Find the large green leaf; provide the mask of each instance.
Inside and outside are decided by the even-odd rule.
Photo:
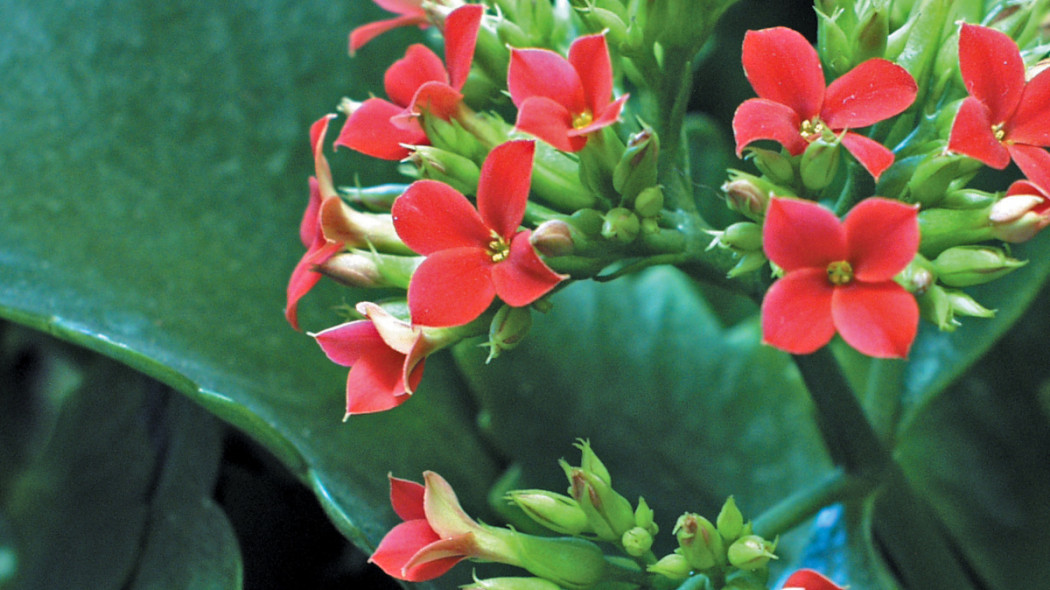
[[[728,330],[722,327],[688,279],[673,269],[663,268],[608,284],[576,284],[553,298],[553,310],[536,318],[537,328],[521,346],[478,371],[486,353],[480,348],[460,347],[457,357],[479,398],[487,430],[501,451],[521,464],[526,485],[558,490],[568,485],[552,458],[578,459],[571,446],[574,437],[588,438],[612,474],[614,486],[631,500],[643,495],[667,531],[683,511],[699,511],[713,517],[730,493],[750,518],[789,493],[822,477],[829,465],[813,421],[809,401],[789,357],[760,343],[756,322],[746,322]]]
[[[468,505],[479,506],[496,462],[473,432],[473,418],[456,395],[460,382],[439,362],[431,363],[420,395],[399,411],[342,422],[344,369],[330,364],[308,336],[292,331],[282,318],[286,280],[302,250],[297,231],[312,168],[307,139],[308,123],[332,109],[343,93],[362,98],[382,88],[380,75],[399,39],[380,39],[351,61],[345,54],[349,25],[383,14],[372,3],[277,0],[250,3],[46,0],[0,4],[0,162],[0,315],[114,357],[169,384],[263,443],[315,492],[342,532],[366,548],[374,545],[396,519],[387,504],[387,471],[409,478],[428,468],[441,471],[463,494]],[[340,301],[334,290],[320,290],[304,312],[306,327],[317,330],[338,320],[329,307]],[[366,169],[362,160],[344,152],[334,155],[333,166],[357,166],[364,182],[381,181],[392,167]]]

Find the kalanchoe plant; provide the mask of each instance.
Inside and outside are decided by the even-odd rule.
[[[993,317],[966,289],[995,282],[1026,265],[1001,244],[1031,240],[1050,223],[1050,73],[1034,71],[1026,78],[1026,59],[1014,37],[1037,49],[1031,27],[1008,19],[1046,17],[1046,2],[994,15],[937,0],[910,2],[817,2],[821,24],[816,48],[799,32],[782,26],[746,32],[741,50],[743,73],[758,97],[744,99],[731,118],[736,154],[750,158],[757,170],[727,170],[723,188],[729,215],[708,215],[717,204],[690,174],[707,147],[691,143],[687,118],[694,54],[707,42],[711,23],[666,23],[670,3],[639,0],[538,3],[496,0],[491,3],[378,3],[401,17],[354,29],[352,49],[394,26],[434,24],[444,38],[447,68],[426,45],[414,44],[383,78],[390,102],[374,98],[343,109],[349,116],[336,143],[379,159],[402,159],[402,171],[416,179],[371,213],[336,192],[321,149],[327,117],[310,132],[317,166],[301,236],[307,250],[288,287],[288,318],[295,326],[297,301],[323,273],[352,286],[394,289],[382,305],[362,301],[356,309],[364,317],[313,334],[331,360],[349,366],[347,414],[388,411],[405,403],[420,385],[425,357],[444,347],[488,345],[490,361],[524,341],[534,323],[531,308],[547,311],[562,288],[589,279],[602,283],[657,265],[675,266],[699,283],[714,283],[759,303],[761,342],[791,355],[808,390],[829,452],[838,469],[829,482],[789,497],[753,522],[746,521],[731,496],[714,520],[686,511],[669,529],[678,547],[658,559],[655,512],[643,498],[634,503],[614,488],[609,471],[584,441],[580,466],[561,461],[569,485],[565,494],[535,488],[507,491],[515,517],[558,537],[534,537],[518,530],[478,523],[465,514],[445,480],[428,471],[425,486],[391,478],[392,502],[403,522],[386,535],[371,559],[393,577],[415,582],[442,576],[459,560],[496,561],[526,569],[532,577],[475,578],[474,588],[588,588],[611,582],[631,588],[695,587],[746,590],[777,586],[770,572],[782,572],[783,589],[839,590],[827,576],[781,559],[779,536],[829,504],[843,500],[854,511],[877,503],[898,517],[890,526],[886,555],[905,588],[974,587],[957,551],[894,462],[893,421],[902,395],[890,381],[872,395],[870,420],[848,385],[892,374],[842,348],[843,365],[827,351],[841,340],[863,358],[907,360],[924,329],[956,330],[961,316]],[[1026,176],[999,193],[968,185],[982,164],[1003,170],[1012,160]],[[492,111],[473,111],[463,103],[487,93]],[[926,38],[953,40],[947,49]],[[732,2],[712,5],[718,15]]]

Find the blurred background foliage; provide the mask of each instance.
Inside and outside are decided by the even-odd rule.
[[[713,515],[729,493],[751,517],[830,469],[790,358],[759,345],[751,304],[693,285],[672,270],[658,270],[610,285],[579,284],[563,292],[523,346],[481,370],[484,350],[467,345],[431,360],[420,393],[398,411],[342,422],[344,369],[330,364],[309,337],[288,327],[283,318],[284,284],[301,252],[297,229],[312,168],[305,130],[346,95],[359,99],[381,91],[382,72],[421,32],[401,30],[376,40],[352,60],[345,53],[350,26],[382,17],[383,12],[368,1],[260,0],[255,2],[43,0],[0,3],[0,312],[0,469],[0,588],[205,588],[336,587],[391,584],[363,563],[367,553],[396,520],[387,503],[387,473],[416,480],[423,469],[439,471],[454,485],[471,513],[494,522],[507,514],[487,501],[491,486],[512,466],[522,487],[564,488],[556,458],[575,460],[572,440],[588,436],[627,497],[645,496],[665,531],[657,550],[668,551],[671,524],[686,509]],[[1050,259],[1044,246],[1011,286],[999,321],[963,327],[952,339],[925,332],[902,386],[918,419],[898,435],[897,456],[915,485],[931,502],[987,588],[1013,588],[1050,575],[1040,552],[1049,534],[1050,387],[1040,358],[1050,321],[1044,294],[989,355],[944,395],[936,395],[995,340],[1036,293]],[[752,94],[737,63],[744,29],[784,24],[812,32],[811,3],[743,0],[727,14],[696,73],[694,143],[709,146],[694,160],[697,187],[715,199],[726,166],[736,166],[727,124],[736,105]],[[884,573],[878,560],[846,558],[843,519],[832,516],[787,538],[782,546],[787,566],[803,559],[852,577],[854,589],[875,588]],[[343,151],[329,155],[338,182],[366,185],[396,180],[395,166]],[[304,328],[315,331],[339,321],[337,306],[353,301],[345,291],[322,284],[301,307]],[[468,580],[465,566],[427,586],[453,587]],[[860,383],[870,367],[854,361],[851,375]]]

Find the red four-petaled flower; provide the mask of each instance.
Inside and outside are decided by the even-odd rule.
[[[494,148],[483,163],[477,193],[477,209],[460,193],[446,184],[430,180],[415,181],[395,202],[392,209],[395,229],[406,245],[426,258],[414,272],[408,290],[408,300],[413,323],[431,326],[454,326],[468,323],[483,313],[497,295],[509,305],[518,307],[530,304],[550,291],[565,277],[554,272],[539,258],[529,240],[530,230],[517,231],[523,219],[528,198],[535,145],[533,141],[511,141]]]
[[[791,574],[785,582],[783,586],[783,590],[843,590],[843,588],[835,584],[821,574],[811,569],[801,569]]]
[[[841,138],[841,142],[876,180],[894,161],[893,153],[877,142],[850,130],[865,127],[898,114],[910,106],[917,95],[917,86],[911,75],[903,68],[884,59],[874,58],[861,63],[826,87],[819,55],[800,33],[787,28],[777,27],[747,32],[743,45],[743,64],[747,78],[759,97],[745,101],[737,109],[732,123],[738,157],[746,145],[756,140],[767,139],[779,142],[793,155],[801,154],[809,143],[828,132]]]
[[[424,472],[425,486],[411,481],[390,477],[391,502],[396,513],[404,521],[393,528],[383,539],[370,559],[388,574],[398,579],[416,582],[430,580],[442,575],[465,557],[482,556],[483,552],[476,541],[477,534],[484,535],[479,525],[467,516],[460,506],[452,488],[441,476],[433,472]]]
[[[809,354],[828,343],[837,331],[850,346],[867,355],[882,358],[906,357],[917,332],[919,314],[916,298],[893,280],[916,256],[920,238],[916,208],[880,197],[867,199],[856,206],[842,223],[829,211],[813,202],[782,198],[772,198],[763,227],[763,247],[769,259],[785,271],[785,275],[774,283],[766,294],[761,308],[763,339],[768,344],[794,354]]]
[[[571,45],[567,60],[557,53],[543,49],[512,49],[508,73],[508,89],[513,102],[519,111],[516,126],[520,130],[535,136],[560,150],[571,152],[579,151],[586,145],[588,135],[618,121],[627,94],[612,102],[613,83],[611,62],[604,35],[598,34],[578,38]]]
[[[416,25],[425,29],[430,23],[422,5],[424,0],[372,0],[378,5],[388,11],[398,15],[397,17],[366,24],[353,29],[349,37],[349,45],[350,53],[353,54],[359,49],[378,35],[399,27]]]
[[[1025,67],[1016,43],[1002,32],[982,26],[963,24],[959,39],[959,59],[961,73],[970,96],[963,101],[952,127],[948,146],[950,150],[967,155],[995,168],[1003,169],[1013,160],[1029,179],[1050,171],[1050,154],[1043,148],[1050,145],[1050,70],[1044,70],[1025,83]]]
[[[445,50],[447,69],[438,56],[424,45],[416,44],[409,47],[404,58],[394,63],[384,75],[384,87],[390,101],[377,98],[368,99],[355,108],[345,123],[335,144],[381,159],[398,160],[405,158],[410,152],[404,145],[430,145],[417,116],[424,111],[448,121],[456,112],[462,99],[461,90],[470,72],[477,35],[485,8],[478,3],[460,7],[449,14],[445,22]]]

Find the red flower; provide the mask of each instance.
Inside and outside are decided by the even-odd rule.
[[[1016,181],[1010,185],[1004,197],[992,206],[989,213],[989,220],[992,224],[994,236],[1006,242],[1019,243],[1029,240],[1050,224],[1050,191],[1043,186],[1050,186],[1050,170],[1046,170],[1047,185],[1041,185],[1028,179]]]
[[[479,27],[485,9],[481,4],[461,6],[448,15],[445,25],[445,52],[448,69],[434,52],[422,45],[416,44],[409,47],[404,58],[394,63],[385,73],[384,86],[390,101],[377,98],[368,99],[355,108],[343,127],[335,143],[380,159],[399,160],[407,156],[410,150],[403,145],[429,145],[429,141],[417,119],[418,114],[425,111],[446,120],[450,119],[459,107],[462,97],[460,91],[465,83],[471,67]]]
[[[848,130],[868,126],[903,112],[915,99],[918,87],[911,75],[903,68],[884,59],[874,58],[861,63],[825,88],[825,80],[818,54],[800,33],[787,28],[778,27],[746,32],[743,44],[743,64],[747,78],[760,98],[747,99],[734,113],[733,126],[738,158],[745,146],[756,140],[767,139],[779,142],[792,155],[800,155],[811,141],[822,136],[842,136],[841,142],[875,179],[894,162],[894,155],[880,143]]]
[[[920,238],[916,209],[896,201],[879,198],[866,199],[856,206],[842,223],[829,211],[814,203],[795,199],[772,198],[763,229],[763,246],[768,258],[787,273],[772,285],[761,304],[763,339],[768,344],[794,354],[809,354],[828,343],[837,331],[845,341],[863,354],[879,358],[906,357],[917,332],[918,307],[914,297],[892,279],[916,257]]]
[[[425,356],[436,349],[437,345],[426,337],[424,330],[396,319],[374,303],[362,302],[356,308],[370,319],[348,322],[312,335],[331,361],[344,366],[351,366],[346,387],[347,415],[351,415],[384,411],[394,408],[407,400],[422,378]]]
[[[950,150],[967,155],[997,169],[1004,169],[1012,159],[1027,177],[1034,178],[1050,169],[1050,153],[1041,148],[1050,146],[1050,71],[1044,70],[1026,83],[1025,67],[1016,43],[1005,34],[982,26],[963,24],[959,39],[959,55],[961,75],[970,94],[963,102],[953,124],[948,145]]]
[[[383,539],[370,559],[388,574],[398,579],[415,582],[430,580],[441,576],[466,557],[484,557],[483,552],[478,545],[476,537],[485,537],[485,532],[461,508],[452,488],[440,475],[429,471],[424,473],[425,486],[411,481],[390,477],[391,502],[396,513],[404,522],[394,527]]]
[[[431,326],[455,326],[468,323],[483,313],[497,295],[510,306],[526,306],[550,291],[565,277],[554,272],[539,258],[529,241],[530,230],[518,231],[527,204],[535,145],[533,141],[511,141],[494,148],[483,164],[477,194],[477,209],[460,193],[446,184],[430,180],[415,181],[395,202],[392,209],[395,229],[406,245],[414,251],[427,257],[413,274],[408,291],[408,300],[413,323]]]
[[[783,586],[783,590],[843,590],[843,588],[835,584],[819,573],[813,570],[807,569],[803,569],[795,572],[788,577]]]
[[[429,27],[429,20],[422,6],[423,0],[372,0],[378,5],[388,11],[400,15],[394,18],[370,23],[353,29],[349,38],[349,48],[351,55],[378,35],[398,27],[418,25],[422,29]]]
[[[613,88],[612,67],[604,35],[599,34],[579,38],[572,43],[567,60],[558,54],[544,49],[512,49],[508,73],[508,89],[514,104],[519,110],[516,126],[520,130],[535,136],[562,151],[574,152],[582,149],[587,141],[587,135],[618,121],[627,94],[611,102]]]
[[[325,236],[322,226],[321,217],[324,202],[330,199],[339,199],[333,187],[329,167],[322,151],[322,144],[331,115],[327,115],[314,123],[310,130],[310,140],[315,159],[315,177],[310,178],[310,199],[300,226],[301,241],[308,250],[297,264],[291,275],[287,288],[286,319],[294,328],[298,330],[297,307],[298,302],[322,277],[314,269],[344,248],[344,243]]]

